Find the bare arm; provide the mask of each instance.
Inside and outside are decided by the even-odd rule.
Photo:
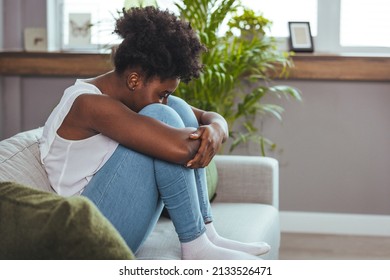
[[[92,135],[97,133],[101,133],[127,147],[144,154],[160,159],[179,164],[185,164],[194,157],[200,145],[200,141],[191,139],[188,136],[195,131],[195,128],[186,128],[180,129],[172,127],[152,118],[135,113],[120,102],[104,95],[93,95],[85,94],[76,99],[69,115],[66,127],[74,131],[81,131],[81,135],[86,133]],[[73,130],[72,126],[78,126]]]

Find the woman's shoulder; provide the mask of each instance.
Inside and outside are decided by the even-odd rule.
[[[113,98],[108,95],[104,94],[97,94],[86,92],[79,95],[75,99],[73,103],[72,109],[70,113],[76,115],[79,117],[87,118],[94,122],[94,119],[98,119],[104,116],[104,117],[113,116],[113,115],[118,116],[125,114],[127,114],[130,109],[118,100]]]
[[[65,94],[71,94],[80,93],[78,94],[85,93],[98,94],[102,94],[102,93],[99,88],[92,84],[87,82],[87,80],[79,79],[77,79],[74,84],[65,89],[64,95]]]

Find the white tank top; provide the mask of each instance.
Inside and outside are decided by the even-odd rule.
[[[118,146],[117,142],[101,134],[98,134],[83,140],[68,140],[60,137],[57,133],[57,131],[72,106],[75,99],[82,94],[102,94],[98,88],[91,84],[87,83],[82,80],[77,80],[74,85],[66,89],[60,101],[51,114],[45,124],[42,137],[39,142],[41,160],[45,168],[52,187],[59,194],[65,196],[70,196],[81,193],[93,176],[104,164],[110,157]]]

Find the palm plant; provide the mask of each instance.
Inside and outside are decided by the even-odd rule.
[[[265,36],[265,31],[270,27],[271,22],[262,16],[245,7],[237,0],[183,0],[176,3],[182,17],[191,23],[192,27],[198,32],[201,41],[207,46],[208,50],[202,57],[202,61],[205,65],[205,69],[200,78],[181,85],[175,93],[194,106],[204,109],[218,112],[225,117],[229,125],[232,139],[230,151],[242,143],[253,142],[260,146],[261,155],[265,155],[265,146],[274,147],[275,145],[271,140],[264,137],[254,123],[257,118],[270,114],[282,120],[283,108],[279,105],[262,103],[263,96],[271,94],[281,97],[292,97],[297,100],[301,99],[300,93],[297,89],[287,86],[273,85],[272,79],[277,73],[281,77],[285,77],[292,66],[290,53],[281,52],[276,49],[276,42],[274,38]],[[227,21],[228,30],[223,34],[219,34],[220,28]]]

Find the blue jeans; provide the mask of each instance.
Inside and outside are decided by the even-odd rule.
[[[134,253],[135,253],[151,232],[160,216],[164,203],[168,211],[176,231],[181,242],[189,242],[200,236],[205,230],[204,224],[212,220],[207,188],[205,169],[190,169],[183,166],[152,158],[119,145],[115,152],[105,164],[93,177],[84,190],[82,194],[92,200],[101,211],[120,233]],[[151,104],[141,110],[140,114],[154,118],[174,127],[198,127],[198,122],[189,105],[181,99],[170,95],[168,106],[160,104]]]

